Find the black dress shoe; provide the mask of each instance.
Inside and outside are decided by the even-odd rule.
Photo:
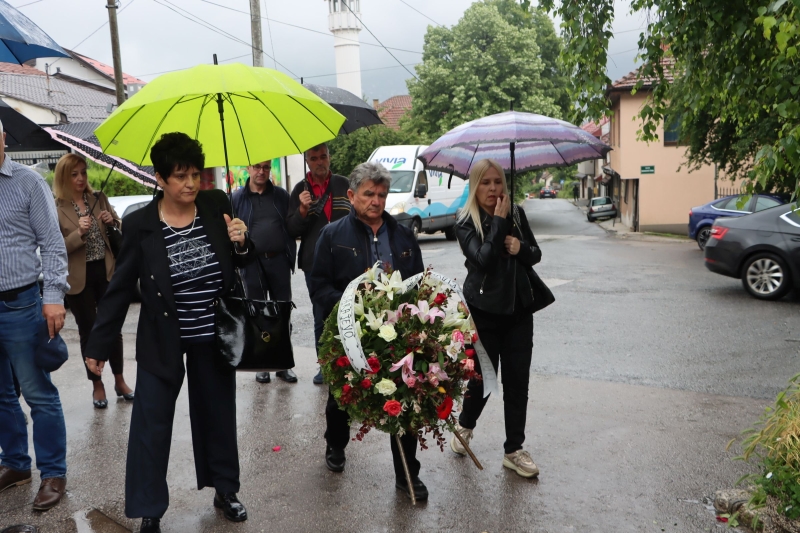
[[[270,373],[268,372],[258,372],[255,376],[256,381],[260,383],[269,383],[271,382]]]
[[[322,385],[324,381],[323,375],[322,374],[320,369],[317,374],[314,376],[313,380],[313,384],[318,385]]]
[[[288,370],[280,371],[276,372],[276,376],[282,380],[288,383],[297,383],[298,379],[295,373],[290,369],[286,369]]]
[[[337,449],[327,445],[325,457],[327,467],[330,471],[338,473],[343,472],[345,466],[346,460],[344,449]]]
[[[236,494],[234,493],[221,494],[217,492],[215,495],[213,502],[214,506],[223,510],[226,519],[233,522],[241,522],[247,520],[247,512],[243,504],[238,499]]]
[[[133,401],[135,396],[135,392],[126,393],[122,393],[120,389],[115,386],[114,389],[117,396],[117,397],[121,397],[125,400],[128,401]]]
[[[161,533],[160,524],[160,518],[143,518],[140,530],[140,533]]]
[[[93,405],[95,409],[106,409],[108,405],[108,403],[107,399],[97,400],[93,400]]]
[[[428,499],[428,490],[424,483],[417,477],[412,479],[412,485],[414,492],[415,499],[418,501],[424,501]],[[405,477],[396,479],[396,488],[404,491],[409,498],[411,497],[406,479]]]

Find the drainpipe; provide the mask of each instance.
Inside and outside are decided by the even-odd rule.
[[[716,162],[714,165],[714,195],[715,199],[719,199],[718,192],[718,166]]]

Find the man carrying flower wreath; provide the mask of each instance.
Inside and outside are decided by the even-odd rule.
[[[407,278],[422,272],[424,268],[420,249],[411,230],[398,224],[384,209],[391,179],[389,173],[382,165],[375,163],[363,163],[355,168],[349,178],[348,197],[352,205],[350,215],[323,228],[316,246],[310,282],[312,302],[324,310],[324,316],[328,316],[339,301],[347,285],[378,261]],[[326,466],[333,472],[343,472],[346,460],[344,450],[350,439],[350,420],[346,412],[341,409],[330,391],[326,408]],[[419,478],[420,462],[416,459],[417,439],[414,434],[406,433],[399,438],[407,461],[416,500],[425,500],[428,496],[427,488]],[[390,436],[396,482],[396,487],[411,496],[399,450],[394,436]],[[388,409],[401,409],[399,402],[394,402],[398,405],[389,405]]]

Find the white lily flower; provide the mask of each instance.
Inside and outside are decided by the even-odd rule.
[[[446,328],[451,328],[462,329],[465,324],[465,318],[463,314],[454,309],[450,308],[445,315],[443,325]]]
[[[353,309],[356,316],[364,316],[364,306],[362,297],[360,293],[357,293],[355,303]]]
[[[375,288],[386,293],[387,297],[391,301],[396,292],[401,292],[403,288],[403,281],[399,271],[394,271],[388,278],[385,273],[380,273],[380,281],[374,281]]]
[[[363,337],[364,333],[361,327],[361,325],[359,321],[356,321],[355,324],[356,333],[357,333],[359,339],[361,339]]]
[[[366,321],[366,325],[374,331],[378,331],[383,324],[382,315],[381,313],[377,318],[373,312],[370,308],[365,315]]]

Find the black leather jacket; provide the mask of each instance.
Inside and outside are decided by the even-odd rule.
[[[512,206],[520,216],[503,218],[489,215],[481,210],[483,240],[479,235],[470,216],[456,224],[456,235],[466,259],[467,276],[463,286],[464,295],[468,305],[490,313],[509,315],[523,308],[535,312],[554,302],[554,296],[531,267],[541,261],[541,251],[531,230],[524,212],[516,206]],[[505,237],[512,234],[520,240],[520,251],[515,257],[507,254],[504,243]],[[516,306],[520,288],[531,291],[531,298],[523,298],[523,304],[533,302],[530,306]],[[515,217],[519,220],[519,225],[513,221]]]

